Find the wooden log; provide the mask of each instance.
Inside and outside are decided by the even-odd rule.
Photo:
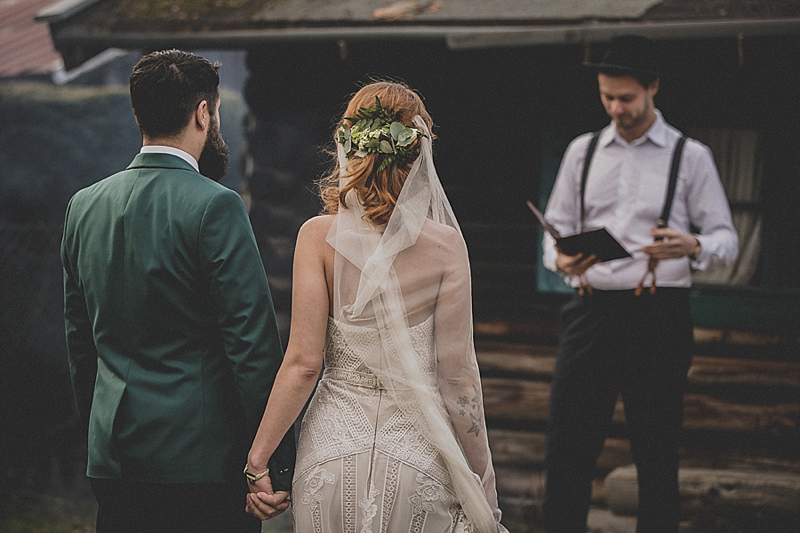
[[[495,469],[498,495],[502,497],[514,497],[542,501],[545,493],[545,472],[540,470],[534,470],[502,465],[495,465]],[[605,505],[607,495],[605,489],[603,479],[599,478],[592,482],[592,503]]]
[[[710,344],[719,344],[725,342],[725,332],[720,329],[715,329],[699,327],[695,327],[693,330],[693,337],[695,344],[699,345]]]
[[[496,429],[490,428],[488,432],[493,461],[495,465],[505,465],[523,467],[540,467],[544,465],[546,433],[531,431],[519,431]]]
[[[489,429],[489,439],[493,460],[496,465],[543,468],[545,463],[545,446],[546,436],[544,432]],[[603,474],[615,468],[626,465],[631,463],[629,440],[608,437],[597,463],[597,469]]]
[[[523,380],[500,378],[486,378],[482,380],[484,405],[487,418],[499,420],[515,420],[545,422],[548,416],[549,392],[550,387],[548,383]]]
[[[598,477],[592,481],[591,498],[591,504],[596,506],[605,507],[607,506],[607,493],[605,487],[603,478]]]
[[[506,497],[516,497],[537,500],[542,500],[544,497],[545,480],[543,471],[537,471],[512,467],[496,466],[495,469],[498,495]]]
[[[544,526],[541,500],[534,500],[524,497],[499,496],[499,503],[502,513],[502,522],[511,533],[540,532],[544,531]],[[636,517],[617,515],[607,509],[599,507],[592,507],[589,512],[587,523],[590,532],[634,532],[636,527]]]
[[[756,405],[732,403],[709,395],[689,393],[684,398],[684,430],[711,430],[738,433],[769,434],[778,436],[797,437],[800,423],[800,403],[789,403],[770,405]],[[544,423],[548,416],[549,383],[505,378],[485,378],[483,382],[484,402],[487,418],[498,421],[503,420]],[[612,418],[616,424],[624,424],[624,414],[622,402],[618,401]]]
[[[792,473],[722,470],[695,468],[682,468],[679,473],[682,520],[692,520],[694,529],[783,530],[800,530],[800,475]],[[638,497],[636,469],[633,465],[614,470],[605,480],[609,508],[617,515],[633,515],[637,512]]]
[[[535,500],[525,497],[499,496],[499,503],[502,513],[501,523],[507,527],[509,531],[513,533],[530,532],[538,532],[543,531],[543,522],[541,505],[541,500]]]
[[[482,374],[493,374],[516,375],[530,377],[536,377],[548,380],[552,378],[555,364],[555,348],[546,346],[534,346],[499,344],[481,344],[477,353],[478,362]]]
[[[556,343],[558,335],[558,328],[554,321],[533,321],[529,322],[505,321],[496,320],[498,321],[477,321],[474,326],[475,337],[505,338],[513,338],[527,340],[544,340],[548,343]]]
[[[800,474],[800,457],[790,451],[783,455],[776,455],[770,450],[764,448],[745,446],[734,448],[721,448],[717,446],[703,446],[692,445],[680,447],[680,460],[683,467],[707,468],[746,471],[782,472]],[[489,428],[489,439],[494,465],[501,467],[512,467],[542,470],[545,468],[545,452],[546,433],[538,431],[523,431]],[[632,464],[629,440],[608,436],[596,464],[596,475],[604,476],[614,469]]]
[[[779,472],[792,473],[800,475],[800,456],[794,451],[786,451],[786,454],[776,455],[773,450],[745,445],[737,448],[722,448],[715,446],[687,446],[681,448],[681,466],[688,467],[723,469],[729,470]]]
[[[589,511],[587,521],[587,530],[594,533],[630,533],[636,531],[637,521],[636,517],[632,516],[616,514],[606,508],[592,506]],[[679,524],[679,531],[684,532],[689,532],[693,531],[692,521],[681,521]]]
[[[587,527],[590,532],[603,533],[615,533],[634,532],[636,529],[636,517],[617,515],[606,509],[592,507],[589,512],[587,522]]]
[[[731,403],[708,395],[689,393],[684,398],[684,429],[713,430],[741,433],[756,433],[797,438],[800,424],[800,403],[790,403],[770,405],[756,405]]]
[[[764,332],[760,332],[753,330],[729,329],[716,329],[699,327],[695,327],[693,332],[695,345],[700,348],[704,346],[712,347],[717,346],[735,347],[737,346],[757,350],[773,350],[777,347],[786,344],[787,340],[784,335]]]
[[[689,386],[735,385],[800,387],[800,363],[722,357],[700,356],[695,356],[689,372]]]
[[[698,355],[694,357],[689,373],[689,390],[706,387],[738,385],[760,387],[800,388],[800,363],[769,360],[703,356]],[[479,345],[477,356],[482,374],[491,375],[516,375],[540,379],[551,379],[554,371],[556,349],[548,346],[531,346],[516,344],[483,343]]]

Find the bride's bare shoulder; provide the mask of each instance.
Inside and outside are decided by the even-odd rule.
[[[321,230],[327,230],[331,225],[336,215],[324,214],[309,218],[304,223],[299,230],[303,231],[304,230],[308,232],[314,233]]]
[[[421,237],[428,243],[444,250],[451,250],[453,246],[460,243],[461,239],[460,233],[454,228],[450,226],[429,220],[426,220],[421,233]]]
[[[334,219],[334,215],[320,215],[311,218],[304,222],[298,231],[297,246],[321,247],[325,241],[329,229]]]

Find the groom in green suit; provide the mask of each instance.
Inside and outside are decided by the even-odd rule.
[[[261,523],[244,512],[246,485],[242,469],[282,357],[271,296],[252,229],[240,196],[218,183],[227,166],[227,148],[220,134],[218,65],[190,53],[173,50],[149,53],[135,65],[130,80],[131,101],[144,145],[128,168],[75,193],[67,208],[61,252],[64,272],[65,320],[69,367],[78,408],[88,427],[88,474],[98,501],[97,531],[258,531]],[[269,464],[275,494],[265,499],[278,510],[285,509],[294,465],[294,440],[291,428]]]

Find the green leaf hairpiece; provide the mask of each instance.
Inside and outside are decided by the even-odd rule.
[[[354,116],[343,118],[352,124],[348,127],[340,124],[336,132],[336,141],[342,146],[347,157],[365,157],[371,154],[375,154],[379,156],[377,172],[384,170],[393,164],[406,163],[411,157],[414,150],[414,146],[420,136],[427,137],[416,128],[409,127],[398,121],[396,113],[382,106],[380,99],[376,96],[374,105],[370,107],[361,107]]]

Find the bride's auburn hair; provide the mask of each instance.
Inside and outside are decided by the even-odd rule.
[[[348,158],[342,187],[339,189],[340,173],[340,166],[335,153],[333,155],[335,159],[333,167],[319,182],[319,188],[324,214],[334,214],[342,207],[346,208],[345,197],[350,192],[354,192],[365,210],[364,219],[375,225],[382,225],[388,222],[406,178],[414,161],[419,156],[419,137],[413,154],[409,155],[405,163],[393,163],[381,170],[377,170],[380,157],[376,154],[369,154],[362,158],[355,156]],[[432,130],[433,122],[420,96],[413,90],[403,83],[385,81],[378,81],[363,86],[351,98],[337,127],[341,126],[350,127],[352,123],[345,118],[355,117],[361,108],[369,108],[376,104],[376,96],[384,109],[394,112],[400,122],[409,127],[414,127],[413,118],[418,115],[422,118],[430,135],[434,137]]]

